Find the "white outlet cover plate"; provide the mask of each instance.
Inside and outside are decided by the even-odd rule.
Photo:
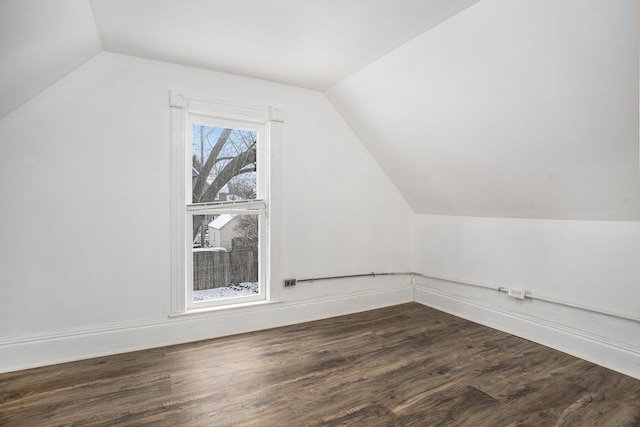
[[[509,288],[508,292],[508,296],[519,299],[524,300],[525,298],[525,292],[523,289],[513,288]]]

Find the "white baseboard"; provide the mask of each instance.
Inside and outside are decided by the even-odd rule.
[[[222,310],[127,324],[116,324],[99,328],[80,330],[64,333],[0,341],[0,373],[114,354],[153,348],[290,325],[401,304],[413,301],[413,286],[409,282],[375,290],[307,300],[268,303],[235,309]]]
[[[640,380],[640,349],[624,344],[611,341],[584,331],[574,329],[539,318],[520,313],[508,312],[500,308],[481,303],[441,289],[434,288],[422,283],[416,283],[414,290],[414,300],[419,303],[480,324],[515,335],[614,370],[636,378]]]
[[[404,283],[375,290],[313,299],[274,303],[126,324],[116,324],[98,328],[73,331],[64,333],[0,341],[0,373],[114,354],[178,344],[289,325],[370,310],[414,301],[474,322],[527,339],[640,379],[640,349],[522,313],[509,312],[497,307],[475,301],[458,294],[429,286],[423,283],[412,284]]]

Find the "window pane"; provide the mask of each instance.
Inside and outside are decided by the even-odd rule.
[[[259,220],[258,215],[250,214],[221,214],[217,215],[197,215],[193,216],[194,230],[194,236],[192,254],[193,276],[193,302],[248,296],[256,296],[259,292],[259,271],[258,258]]]
[[[199,203],[219,201],[247,200],[256,198],[256,132],[238,129],[224,128],[195,124],[192,128],[192,203]]]

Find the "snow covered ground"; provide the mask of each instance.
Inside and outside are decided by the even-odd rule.
[[[196,291],[193,292],[193,301],[201,301],[215,299],[228,298],[253,295],[258,293],[258,282],[242,282],[244,283],[230,285],[229,287],[224,287],[212,289]]]

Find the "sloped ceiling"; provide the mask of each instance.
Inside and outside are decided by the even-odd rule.
[[[159,0],[0,0],[0,118],[5,115],[102,50],[209,69],[314,89],[323,90],[414,37],[428,30],[479,0]]]
[[[54,1],[32,0],[0,0],[0,118],[37,94],[84,62],[91,58],[102,50],[89,3],[84,0],[58,0]]]
[[[636,0],[528,0],[483,0],[350,76],[325,92],[417,212],[453,215],[594,220],[640,220],[640,204],[638,130],[638,13]]]
[[[638,125],[638,65],[637,0],[631,0],[247,0],[0,0],[0,118],[103,50],[200,67],[324,91],[417,212],[453,215],[610,220],[640,220]]]
[[[430,29],[478,0],[205,0],[90,0],[104,48],[109,51],[259,78],[312,89],[323,90],[414,37]]]

